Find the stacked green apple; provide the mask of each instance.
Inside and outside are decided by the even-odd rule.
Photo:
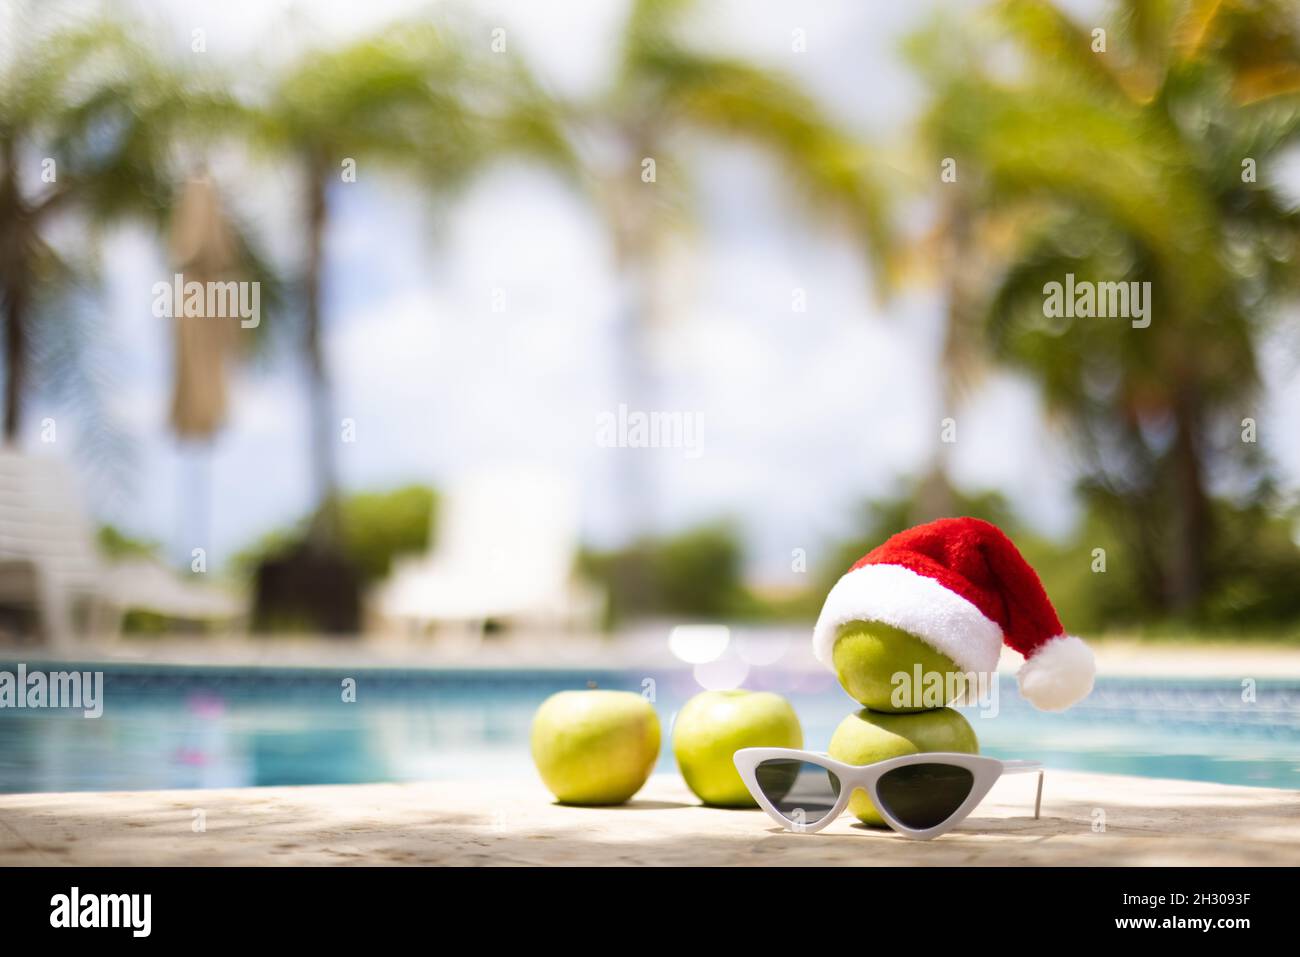
[[[960,713],[945,705],[952,700],[945,691],[961,689],[963,672],[953,661],[912,634],[877,622],[853,621],[839,627],[832,653],[833,663],[842,687],[865,708],[846,717],[835,730],[828,749],[829,756],[848,764],[863,765],[905,755],[928,752],[978,753],[978,743],[973,728]],[[866,793],[858,789],[850,798],[849,811],[866,824],[883,827],[885,823]],[[937,702],[933,695],[937,688],[945,689]]]
[[[904,755],[928,752],[978,753],[978,743],[972,727],[960,713],[946,706],[961,688],[962,670],[950,659],[911,634],[877,622],[853,621],[839,627],[831,656],[840,683],[864,708],[846,717],[834,732],[827,752],[847,764],[864,765]],[[545,701],[534,718],[531,739],[533,757],[544,783],[562,804],[609,805],[625,803],[645,784],[657,761],[662,733],[655,710],[645,698],[632,692],[593,690],[560,692]],[[756,806],[733,763],[734,752],[747,747],[802,748],[804,739],[798,717],[787,699],[767,691],[704,691],[687,702],[675,718],[672,747],[684,781],[703,803],[721,808]],[[857,790],[850,798],[849,810],[868,825],[885,825],[866,793]],[[943,690],[938,701],[932,697],[935,686]]]

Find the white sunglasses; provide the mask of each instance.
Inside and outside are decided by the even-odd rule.
[[[1034,819],[1040,815],[1043,773],[1040,763],[1032,761],[1004,761],[985,756],[946,752],[919,753],[859,766],[844,764],[821,753],[781,748],[744,748],[734,753],[734,763],[751,794],[768,815],[790,831],[814,833],[824,828],[844,811],[854,790],[862,788],[889,827],[908,838],[924,840],[942,835],[962,821],[980,802],[1003,773],[1038,772]]]

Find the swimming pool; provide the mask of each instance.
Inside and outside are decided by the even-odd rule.
[[[69,710],[0,710],[0,793],[376,782],[468,777],[532,777],[527,736],[532,712],[550,693],[589,685],[642,692],[649,678],[666,737],[658,769],[674,768],[668,738],[671,720],[682,703],[700,689],[689,669],[654,671],[297,669],[45,664],[27,661],[28,669],[67,670],[78,667],[104,671],[104,711],[95,721]],[[1242,702],[1241,686],[1233,680],[1103,678],[1090,698],[1063,715],[1038,712],[1017,697],[1012,680],[1002,682],[998,716],[981,718],[977,709],[966,709],[986,754],[1041,759],[1050,767],[1300,789],[1300,681],[1260,681],[1254,702]],[[779,691],[789,697],[804,723],[806,746],[824,749],[837,722],[856,708],[830,674],[771,670],[753,675],[747,687]],[[356,702],[344,702],[341,687],[346,678],[356,679]],[[0,670],[16,670],[16,663],[0,662]]]

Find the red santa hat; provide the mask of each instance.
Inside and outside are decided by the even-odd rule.
[[[854,620],[877,621],[911,633],[944,654],[966,671],[995,671],[1004,642],[1026,658],[1017,675],[1020,693],[1040,710],[1061,711],[1086,697],[1093,687],[1095,668],[1093,653],[1081,639],[1066,635],[1037,575],[1003,531],[985,521],[966,517],[942,519],[897,533],[858,561],[831,589],[814,630],[814,652],[820,661],[832,668],[832,651],[839,626]]]

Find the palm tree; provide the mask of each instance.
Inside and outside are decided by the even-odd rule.
[[[139,22],[99,17],[71,26],[56,19],[52,27],[25,10],[17,14],[0,86],[0,293],[4,311],[4,440],[12,444],[19,438],[25,402],[34,393],[71,382],[85,422],[83,450],[116,452],[112,425],[103,419],[89,368],[97,329],[79,327],[79,304],[93,276],[93,258],[79,250],[57,249],[45,238],[60,220],[75,217],[83,233],[127,219],[141,220],[170,240],[175,266],[198,280],[213,278],[213,236],[220,235],[223,278],[253,279],[261,283],[263,308],[274,308],[278,286],[253,240],[204,176],[191,175],[202,164],[198,159],[237,113],[219,78],[193,70],[183,73],[157,55],[158,37]],[[223,320],[207,317],[198,322],[172,317],[176,345],[170,422],[178,438],[208,442],[224,418],[226,365],[235,355],[235,340],[260,339],[256,330],[232,335]],[[188,536],[182,552],[187,558],[194,541]],[[196,499],[205,520],[207,503]]]
[[[1297,294],[1296,254],[1300,247],[1300,214],[1269,185],[1273,161],[1300,137],[1300,33],[1285,3],[1120,2],[1106,28],[1106,52],[1094,51],[1093,24],[1080,24],[1049,4],[1011,0],[993,4],[964,33],[947,24],[918,36],[912,51],[934,93],[921,129],[932,156],[957,159],[958,182],[944,184],[953,268],[983,261],[973,280],[955,288],[949,316],[949,355],[965,361],[989,344],[995,356],[1037,379],[1050,410],[1076,438],[1084,469],[1084,489],[1139,556],[1141,581],[1154,609],[1192,614],[1200,610],[1213,584],[1215,532],[1209,487],[1216,472],[1231,464],[1258,480],[1263,474],[1236,439],[1258,385],[1258,343],[1282,304]],[[1076,319],[1068,324],[1044,318],[1045,287],[1071,274],[1079,281],[1150,282],[1151,325],[1138,329],[1125,320]]]
[[[87,228],[137,216],[161,228],[165,221],[171,193],[170,164],[171,136],[188,109],[186,92],[157,60],[139,28],[101,18],[73,26],[48,26],[25,12],[15,13],[8,54],[0,79],[0,300],[3,304],[4,379],[3,441],[15,444],[22,428],[24,403],[37,388],[48,385],[60,369],[38,367],[42,357],[71,362],[82,337],[68,326],[77,313],[74,302],[86,277],[85,263],[66,258],[49,240],[50,228],[62,217],[74,217]]]
[[[312,420],[312,464],[318,508],[299,560],[318,568],[304,580],[309,591],[321,593],[320,579],[333,577],[342,592],[356,592],[339,556],[339,528],[334,448],[338,438],[330,377],[322,347],[324,250],[331,219],[331,203],[350,160],[365,174],[377,167],[411,176],[432,195],[451,196],[488,164],[512,153],[539,156],[564,167],[568,149],[555,127],[545,98],[515,55],[492,55],[486,31],[479,39],[424,20],[396,23],[373,35],[338,48],[308,50],[275,79],[265,103],[250,108],[246,121],[254,143],[262,150],[291,164],[302,187],[300,231],[304,255],[295,295],[300,309],[299,341],[309,383]],[[331,632],[356,629],[357,603],[349,600],[328,625]],[[284,572],[297,582],[298,573]]]
[[[776,159],[817,215],[842,222],[863,240],[879,279],[884,279],[889,245],[887,192],[871,174],[869,150],[835,125],[815,101],[789,77],[738,59],[699,51],[684,39],[694,5],[690,0],[635,0],[625,27],[613,82],[600,98],[575,113],[585,139],[599,146],[599,158],[593,162],[596,189],[610,232],[624,296],[616,364],[630,406],[654,406],[654,372],[648,360],[652,330],[662,321],[660,261],[664,243],[687,200],[674,150],[688,136],[718,137],[750,144]],[[649,478],[637,456],[621,456],[625,470],[618,483],[624,497],[624,521],[632,533],[653,522],[654,510]],[[642,181],[644,160],[653,159],[657,168],[654,186]]]

